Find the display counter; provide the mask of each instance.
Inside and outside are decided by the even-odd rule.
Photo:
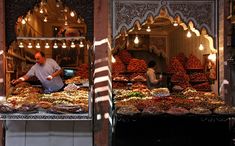
[[[177,146],[232,146],[234,145],[233,139],[235,138],[234,129],[235,115],[218,115],[214,114],[206,115],[193,115],[195,114],[179,115],[175,116],[167,114],[157,115],[140,115],[128,116],[120,115],[116,114],[116,123],[114,135],[114,146],[123,146],[132,145],[139,146],[143,145],[154,146],[168,146],[172,145]]]
[[[42,112],[37,112],[39,113],[29,114],[14,113],[12,114],[0,114],[0,120],[32,120],[49,121],[53,120],[58,121],[76,121],[85,120],[89,120],[93,119],[87,114],[89,113],[79,114],[53,114]]]

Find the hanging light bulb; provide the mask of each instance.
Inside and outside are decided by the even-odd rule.
[[[58,46],[56,42],[55,42],[53,46],[53,48],[56,48],[54,49],[58,48]]]
[[[68,12],[68,10],[65,6],[64,11],[64,12]]]
[[[175,27],[179,26],[178,25],[178,24],[175,20],[173,23],[174,28]]]
[[[29,22],[31,21],[30,16],[27,18],[28,23]]]
[[[81,40],[79,46],[80,48],[84,47],[84,45],[82,41]]]
[[[114,63],[116,62],[116,60],[112,54],[112,57],[111,62]]]
[[[20,42],[19,47],[20,48],[24,48],[24,46],[22,42]]]
[[[60,6],[59,0],[57,0],[56,3],[56,7],[59,8]]]
[[[187,33],[187,37],[190,38],[192,37],[192,35],[190,31],[190,29]]]
[[[136,44],[139,44],[139,39],[137,35],[134,40],[135,45]]]
[[[75,48],[76,47],[74,43],[75,42],[71,42],[71,48]]]
[[[212,56],[211,60],[215,62],[216,60],[216,54],[212,54]]]
[[[44,13],[43,9],[41,7],[39,12],[42,14]]]
[[[81,23],[81,19],[79,17],[77,20],[77,23]]]
[[[208,59],[212,61],[216,61],[216,54],[212,54],[212,52],[208,57]]]
[[[47,16],[45,16],[44,21],[45,22],[47,22],[48,21]]]
[[[28,45],[28,48],[32,48],[32,44],[30,42]]]
[[[74,11],[71,11],[70,14],[71,17],[74,17],[75,15]]]
[[[2,50],[0,50],[0,55],[4,54],[4,51]]]
[[[62,48],[66,48],[67,47],[65,43],[65,41],[62,46]]]
[[[37,50],[38,49],[40,48],[40,44],[38,42],[36,45]]]
[[[25,19],[22,19],[21,23],[23,24],[27,24],[26,23]]]
[[[50,44],[46,43],[45,48],[47,48],[47,49],[51,47],[48,45]]]
[[[58,8],[60,7],[60,6],[58,2],[56,4],[57,9]]]
[[[64,25],[67,26],[68,24],[68,22],[66,20]]]
[[[151,29],[149,25],[146,30],[147,32],[151,32]]]
[[[202,42],[199,46],[199,50],[201,51],[204,50],[204,45],[203,47]]]

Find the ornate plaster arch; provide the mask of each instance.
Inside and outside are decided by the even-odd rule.
[[[161,8],[164,7],[168,10],[169,15],[173,17],[180,16],[182,21],[183,21],[187,24],[191,21],[193,22],[196,29],[200,30],[203,28],[207,29],[208,34],[214,38],[216,37],[216,19],[217,15],[216,11],[216,0],[144,0],[114,0],[113,5],[113,17],[114,15],[113,23],[113,36],[116,37],[124,26],[127,30],[130,29],[137,20],[142,23],[146,20],[149,15],[151,15],[155,17],[159,15]]]

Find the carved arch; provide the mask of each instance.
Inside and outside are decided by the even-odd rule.
[[[216,18],[217,13],[216,6],[217,0],[200,1],[202,0],[176,0],[172,1],[160,0],[155,0],[141,1],[135,0],[131,1],[123,0],[114,0],[114,14],[113,25],[114,23],[113,30],[113,36],[116,37],[120,31],[122,27],[126,27],[127,30],[131,28],[137,19],[142,24],[146,19],[149,14],[153,15],[154,17],[158,16],[162,7],[166,8],[170,16],[175,17],[178,15],[187,24],[190,20],[195,24],[195,28],[202,31],[202,28],[206,28],[209,35],[215,38],[216,36],[216,29],[217,25]]]
[[[28,12],[34,8],[34,6],[38,5],[41,1],[42,0],[5,0],[5,15],[6,19],[5,23],[6,29],[6,41],[7,49],[13,41],[16,40],[16,34],[15,27],[18,17],[22,16],[26,16]],[[94,4],[93,0],[62,0],[63,3],[71,9],[75,11],[76,11],[76,13],[80,15],[84,18],[87,25],[87,30],[88,28],[87,35],[89,40],[92,41],[93,39],[93,32],[94,28],[93,24],[94,16],[93,12],[94,8]]]

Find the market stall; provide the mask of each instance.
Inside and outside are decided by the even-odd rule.
[[[218,72],[218,60],[217,51],[214,46],[217,38],[213,39],[213,35],[210,35],[208,28],[203,28],[197,29],[198,25],[196,21],[183,21],[186,19],[178,9],[179,15],[169,15],[176,9],[170,10],[174,6],[174,2],[166,2],[158,5],[163,5],[157,13],[150,8],[144,12],[140,12],[142,15],[132,12],[137,15],[129,21],[116,23],[117,28],[121,28],[115,33],[119,32],[115,40],[115,47],[113,51],[113,55],[116,60],[113,64],[113,93],[114,95],[116,131],[114,135],[116,145],[213,145],[228,145],[232,144],[231,131],[235,110],[229,103],[225,103],[221,93],[223,87],[218,88],[221,79]],[[162,84],[155,88],[148,88],[148,71],[147,69],[148,63],[153,60],[157,63],[155,70],[156,78],[160,80]],[[116,19],[123,18],[127,19],[128,14],[121,13],[127,8],[139,3],[140,7],[152,4],[158,4],[158,2],[150,2],[145,4],[135,1],[129,5],[122,0],[121,2],[116,2],[116,8],[121,10],[117,15]],[[224,137],[214,131],[222,131],[227,134]],[[192,9],[192,13],[196,12]]]
[[[52,1],[45,1],[44,0],[25,3],[29,7],[26,9],[22,9],[16,3],[13,8],[10,2],[6,4],[8,11],[7,15],[11,15],[11,19],[18,19],[15,21],[8,21],[6,23],[15,22],[7,27],[15,26],[14,32],[7,33],[7,50],[3,53],[6,60],[6,98],[1,99],[0,112],[0,117],[4,122],[4,126],[5,134],[4,141],[6,145],[82,145],[92,145],[92,129],[91,90],[90,85],[92,85],[91,74],[92,74],[91,63],[93,59],[90,47],[88,46],[91,35],[90,20],[85,22],[86,16],[83,15],[85,11],[78,15],[77,11],[81,11],[81,9],[72,10],[81,5],[77,4],[71,7],[72,2]],[[34,54],[39,51],[43,52],[46,58],[52,58],[61,68],[61,75],[64,85],[64,89],[56,92],[45,92],[43,84],[36,76],[30,78],[25,81],[16,84],[12,84],[12,80],[22,78],[36,62],[34,58]],[[16,14],[19,16],[13,16],[14,11],[9,11],[14,8],[19,9],[21,14]],[[38,143],[41,139],[44,143]]]

